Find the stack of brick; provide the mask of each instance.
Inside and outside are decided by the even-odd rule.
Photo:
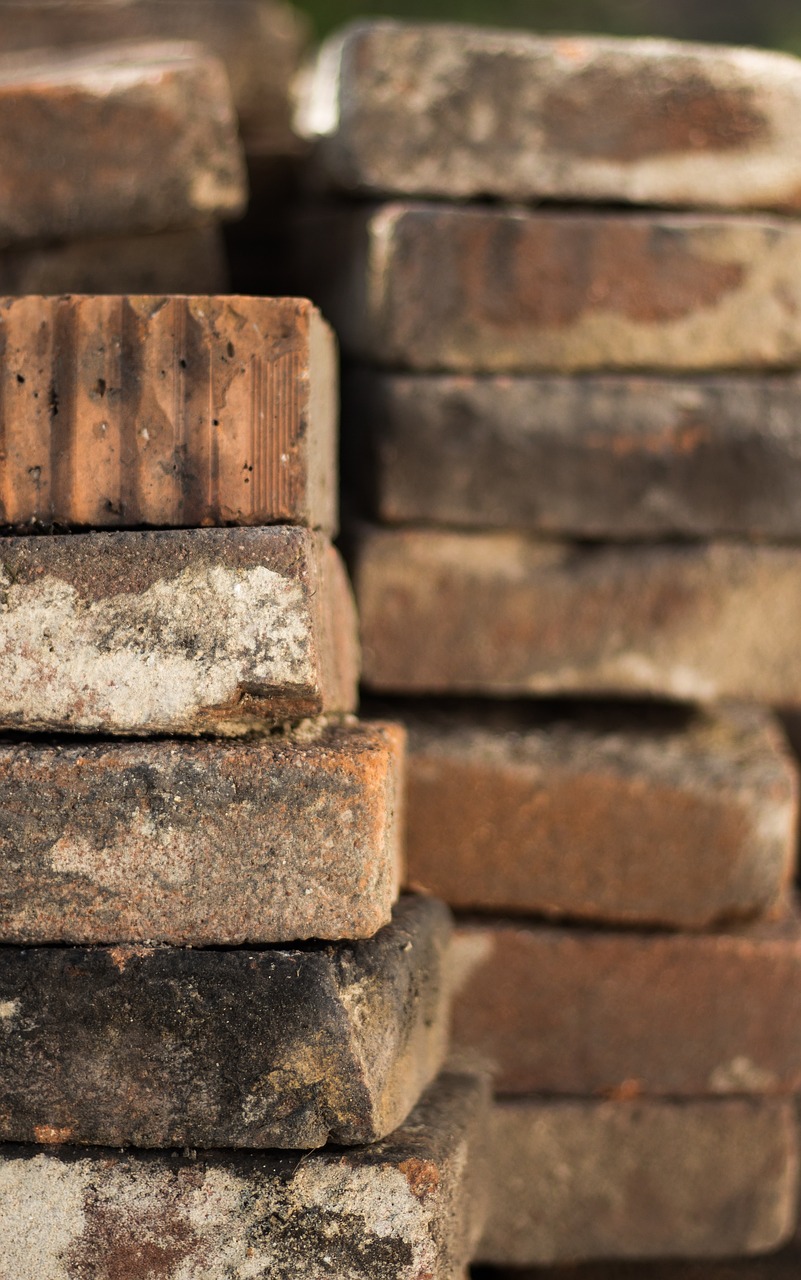
[[[801,321],[801,184],[801,64],[787,56],[651,42],[571,39],[380,23],[351,28],[324,47],[303,108],[303,128],[315,138],[316,182],[328,199],[307,210],[300,236],[303,283],[334,323],[351,363],[343,423],[353,499],[374,521],[355,528],[353,555],[367,684],[410,728],[409,881],[440,893],[462,913],[454,955],[456,1045],[493,1063],[496,1081],[491,1218],[477,1257],[489,1265],[547,1265],[577,1260],[761,1254],[786,1242],[795,1227],[799,1150],[792,1093],[801,1088],[801,927],[791,899],[797,807],[797,773],[768,706],[801,701],[801,508],[799,504]]]
[[[334,547],[336,380],[333,337],[310,303],[284,299],[139,297],[7,299],[1,305],[5,525],[29,531],[0,538],[0,1210],[0,1274],[19,1280],[167,1280],[227,1274],[274,1279],[368,1274],[378,1280],[459,1280],[481,1228],[479,1145],[486,1122],[484,1088],[475,1074],[441,1074],[447,1027],[448,910],[434,899],[399,895],[403,730],[354,718],[358,655],[352,596]]]

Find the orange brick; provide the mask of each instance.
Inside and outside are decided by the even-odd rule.
[[[677,709],[567,709],[550,713],[531,703],[513,706],[472,703],[445,711],[419,703],[411,711],[402,702],[391,707],[409,731],[406,861],[410,882],[461,909],[696,929],[780,909],[794,873],[798,810],[797,770],[776,721],[768,714],[753,708],[705,714]]]
[[[114,296],[94,297],[22,298],[0,302],[0,323],[4,466],[0,478],[2,522],[12,526],[155,527],[243,524],[300,523],[331,530],[336,522],[336,374],[334,338],[313,306],[300,300],[239,297]]]
[[[781,922],[754,924],[708,934],[614,932],[494,922],[461,925],[452,957],[456,987],[454,1038],[456,1046],[487,1061],[494,1069],[498,1092],[517,1095],[531,1093],[635,1097],[640,1095],[689,1097],[788,1092],[801,1088],[801,920],[795,915]]]

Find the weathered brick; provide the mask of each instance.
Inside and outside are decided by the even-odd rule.
[[[464,923],[457,932],[452,958],[455,989],[454,1044],[493,1066],[498,1091],[515,1095],[536,1092],[581,1095],[696,1097],[737,1093],[762,1094],[798,1090],[801,1085],[801,920],[793,915],[781,922],[760,922],[709,934],[615,932],[516,924],[509,922]]]
[[[12,55],[0,59],[0,166],[4,177],[0,201],[0,245],[27,240],[160,230],[236,214],[243,209],[246,191],[243,156],[224,66],[198,46],[165,43],[140,45],[112,45],[93,50]]]
[[[336,522],[337,385],[335,339],[315,308],[304,300],[239,297],[133,296],[97,297],[12,298],[0,301],[0,390],[4,414],[4,462],[0,484],[0,520],[11,526],[103,527],[304,524],[332,530]]]
[[[356,551],[355,584],[360,615],[366,685],[377,691],[403,693],[479,693],[499,696],[542,694],[645,695],[708,702],[730,697],[789,705],[801,701],[801,655],[797,641],[801,625],[801,552],[795,547],[750,546],[737,543],[610,546],[541,541],[519,533],[482,533],[361,528]]]
[[[577,1264],[565,1264],[552,1268],[533,1268],[529,1270],[494,1268],[481,1268],[472,1273],[475,1280],[797,1280],[801,1263],[801,1248],[796,1238],[778,1253],[767,1256],[719,1260],[656,1260],[645,1263],[630,1260]]]
[[[460,908],[689,929],[707,928],[718,922],[780,911],[794,874],[798,815],[797,769],[774,717],[753,708],[706,714],[678,709],[566,707],[542,711],[537,703],[437,707],[422,703],[381,707],[402,721],[409,732],[406,851],[409,882]]]
[[[307,20],[294,6],[270,0],[146,0],[23,0],[2,0],[0,7],[0,45],[7,53],[52,47],[60,49],[125,41],[160,40],[198,41],[225,63],[247,147],[280,153],[297,146],[290,127],[290,81],[297,68],[309,34]]]
[[[383,22],[352,25],[323,45],[299,123],[318,143],[318,164],[329,181],[347,190],[456,199],[491,197],[520,202],[543,199],[660,205],[797,210],[801,207],[801,161],[796,140],[801,112],[801,62],[784,54],[667,41],[533,35],[460,26]]]
[[[38,742],[0,743],[0,943],[49,943],[156,942],[203,946],[369,937],[389,921],[400,878],[400,822],[403,733],[395,724],[327,726],[314,722],[303,731],[239,743],[166,741],[42,745]]]
[[[334,325],[347,354],[398,369],[487,373],[620,369],[645,370],[783,369],[801,363],[801,222],[775,217],[713,214],[541,211],[400,202],[309,214],[297,224],[297,290],[314,298]]]
[[[479,1078],[451,1073],[440,1076],[399,1129],[377,1144],[347,1151],[333,1149],[281,1156],[216,1152],[158,1153],[0,1147],[0,1271],[19,1280],[81,1280],[90,1275],[99,1278],[157,1276],[162,1280],[229,1275],[274,1280],[320,1280],[328,1276],[394,1280],[461,1280],[483,1225],[487,1198],[484,1172],[487,1093]]]
[[[182,230],[150,233],[136,236],[112,236],[12,248],[0,250],[0,295],[114,294],[218,294],[227,291],[228,268],[220,229],[215,224]]]
[[[396,909],[391,923],[369,940],[254,950],[129,947],[0,949],[0,1141],[154,1147],[313,1148],[330,1141],[348,1145],[374,1141],[400,1125],[441,1066],[446,1030],[445,954],[449,938],[448,912],[435,899],[405,899]]]
[[[778,539],[801,537],[801,382],[796,376],[702,375],[691,378],[613,375],[489,377],[361,371],[345,380],[344,414],[349,470],[373,514],[384,522],[523,529],[590,538],[753,536]]]
[[[492,1172],[489,1223],[477,1253],[482,1261],[523,1266],[608,1258],[723,1257],[766,1253],[789,1240],[795,1225],[798,1175],[798,1142],[792,1104],[778,1100],[735,1100],[631,1103],[539,1100],[504,1102],[495,1106],[492,1125]]]
[[[338,555],[322,535],[280,525],[274,528],[109,533],[0,539],[0,726],[12,729],[142,735],[160,733],[232,736],[327,712],[352,712],[356,699],[358,653],[352,596]]]

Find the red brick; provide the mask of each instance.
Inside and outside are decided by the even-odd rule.
[[[704,714],[674,710],[621,709],[541,711],[536,704],[475,704],[442,710],[419,703],[410,711],[403,702],[390,708],[409,729],[407,861],[409,881],[458,908],[692,929],[779,910],[794,874],[797,831],[797,771],[778,725],[769,714],[753,709]]]
[[[375,21],[348,28],[324,44],[310,88],[306,127],[318,140],[318,165],[332,183],[348,190],[457,199],[489,197],[523,203],[544,199],[705,207],[798,209],[801,204],[801,161],[796,140],[801,108],[801,66],[796,59],[778,53],[664,41],[540,35],[457,26]]]
[[[4,0],[0,7],[0,45],[7,53],[52,47],[60,50],[121,41],[162,40],[198,41],[225,63],[247,148],[283,153],[297,145],[290,127],[290,82],[298,67],[309,33],[308,20],[298,9],[276,0],[142,0],[25,0]]]
[[[0,518],[9,526],[103,527],[304,524],[332,529],[336,522],[336,455],[337,387],[335,342],[313,305],[297,299],[161,296],[68,297],[28,297],[0,302],[0,341],[5,463],[0,481]]]
[[[5,296],[79,294],[217,294],[227,291],[228,267],[220,227],[210,224],[189,229],[127,236],[111,236],[26,246],[0,250],[0,294]]]
[[[532,373],[538,371],[784,369],[801,363],[801,222],[776,217],[747,215],[553,211],[399,202],[311,214],[297,222],[297,290],[314,298],[335,328],[347,355],[396,370],[471,373]]]
[[[794,1230],[798,1190],[798,1139],[793,1105],[788,1102],[756,1100],[603,1103],[535,1099],[499,1103],[493,1118],[491,1198],[489,1224],[476,1256],[482,1261],[519,1266],[542,1266],[598,1259],[720,1258],[767,1253],[787,1242]],[[703,1272],[707,1280],[724,1280],[717,1266]],[[637,1267],[637,1280],[649,1278],[651,1268]],[[578,1280],[568,1271],[564,1280]]]
[[[726,375],[683,377],[600,375],[502,376],[422,375],[362,370],[346,379],[343,388],[346,456],[351,484],[360,486],[366,508],[381,522],[472,528],[514,528],[581,538],[744,537],[798,540],[801,532],[801,381],[795,376]]]
[[[356,541],[355,584],[361,622],[366,686],[378,692],[513,695],[551,694],[642,695],[702,702],[739,698],[779,705],[801,703],[801,552],[798,548],[730,543],[593,546],[542,540],[516,533],[480,533],[362,528]]]
[[[700,1097],[735,1093],[762,1094],[793,1091],[801,1088],[801,921],[795,915],[782,922],[758,923],[709,934],[615,932],[516,924],[510,922],[464,923],[458,930],[453,956],[455,990],[454,1045],[492,1065],[499,1093],[520,1095],[535,1092],[575,1095]]]
[[[167,741],[68,744],[0,743],[0,942],[7,944],[145,942],[208,946],[369,937],[389,922],[400,879],[403,732],[396,724],[321,725],[238,743]]]
[[[244,164],[225,67],[198,46],[179,44],[124,44],[59,53],[39,50],[33,55],[10,55],[0,60],[0,168],[4,174],[0,201],[0,245],[20,241],[163,230],[241,213],[246,195]]]

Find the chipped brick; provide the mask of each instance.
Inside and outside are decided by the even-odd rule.
[[[235,735],[328,712],[352,711],[355,706],[358,654],[352,598],[340,559],[322,535],[280,525],[274,528],[108,533],[0,539],[0,726],[22,730],[148,735],[153,733]]]
[[[373,1142],[400,1125],[441,1066],[446,1030],[446,990],[443,968],[450,930],[447,910],[432,899],[403,899],[390,923],[370,940],[254,950],[129,947],[0,949],[0,1094],[0,1141],[149,1147],[316,1148],[330,1141],[347,1145]]]

